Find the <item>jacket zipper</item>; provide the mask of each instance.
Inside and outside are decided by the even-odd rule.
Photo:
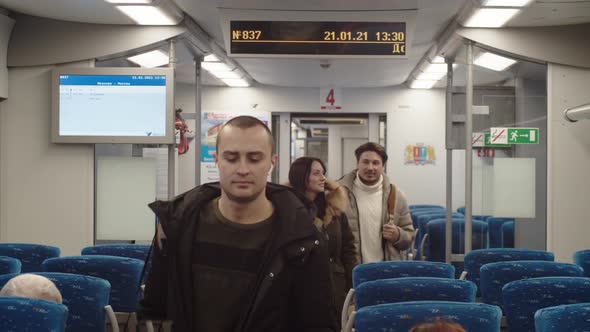
[[[354,198],[354,202],[357,215],[357,227],[359,234],[359,246],[358,250],[359,252],[360,262],[363,263],[362,246],[362,238],[360,222],[360,215],[358,207],[357,199],[352,190],[348,190],[353,198]]]
[[[383,192],[382,203],[382,215],[383,213],[383,209],[385,209],[385,218],[382,218],[382,227],[389,222],[389,217],[390,213],[389,208],[389,197],[392,193],[392,189],[393,189],[392,185],[390,183],[389,188],[390,191],[388,195],[385,195],[385,192]],[[383,237],[381,238],[382,242],[383,260],[387,261],[391,259],[391,257],[388,258],[387,245],[388,247],[387,241]],[[382,189],[385,190],[385,187]],[[385,201],[384,203],[383,201],[384,199]]]
[[[240,319],[237,325],[237,331],[247,331],[246,327],[255,308],[258,299],[262,294],[258,291],[261,289],[268,274],[273,272],[268,270],[269,266],[273,259],[272,253],[277,251],[281,248],[273,248],[274,243],[269,243],[269,247],[265,249],[265,259],[261,264],[259,273],[258,273],[255,285],[251,290],[256,290],[250,298],[251,299],[248,305],[247,310]],[[271,232],[271,242],[274,237],[275,232]]]

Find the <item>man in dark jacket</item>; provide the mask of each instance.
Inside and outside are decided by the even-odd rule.
[[[166,239],[161,246],[155,244],[152,270],[146,284],[145,296],[140,305],[140,316],[147,318],[173,320],[175,331],[187,332],[200,331],[230,332],[279,331],[336,331],[337,325],[331,291],[329,263],[325,245],[321,245],[310,214],[302,202],[287,188],[266,183],[266,179],[277,158],[273,151],[272,136],[265,124],[253,117],[239,116],[226,123],[219,131],[215,158],[220,176],[220,183],[202,185],[168,202],[159,201],[149,205],[160,220],[162,231],[159,237]]]

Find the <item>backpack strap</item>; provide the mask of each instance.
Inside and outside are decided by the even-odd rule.
[[[390,215],[391,213],[392,217],[395,213],[395,209],[396,193],[397,189],[396,188],[392,183],[391,186],[391,190],[388,199],[388,209]]]
[[[394,220],[395,212],[395,205],[397,188],[392,184],[389,185],[391,190],[387,200],[388,210],[389,215],[388,222],[395,225],[395,218]],[[390,260],[391,258],[388,247],[390,246],[384,238],[383,241],[384,256],[385,260]],[[401,237],[401,231],[399,234],[398,241]],[[402,255],[402,261],[404,256],[400,250],[400,254]]]

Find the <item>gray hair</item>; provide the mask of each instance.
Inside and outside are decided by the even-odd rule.
[[[45,277],[33,274],[21,274],[10,279],[0,291],[0,296],[7,296],[31,298],[41,299],[51,301],[62,304],[62,298],[61,294],[53,282]]]

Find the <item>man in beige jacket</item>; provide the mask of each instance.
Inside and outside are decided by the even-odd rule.
[[[414,231],[405,194],[398,189],[392,184],[384,173],[384,169],[388,158],[384,148],[378,144],[370,142],[358,147],[355,151],[357,162],[357,169],[342,177],[338,182],[348,190],[349,203],[346,213],[350,226],[355,238],[355,244],[359,261],[364,263],[387,260],[400,260],[405,259],[404,251],[410,248],[414,235]]]

